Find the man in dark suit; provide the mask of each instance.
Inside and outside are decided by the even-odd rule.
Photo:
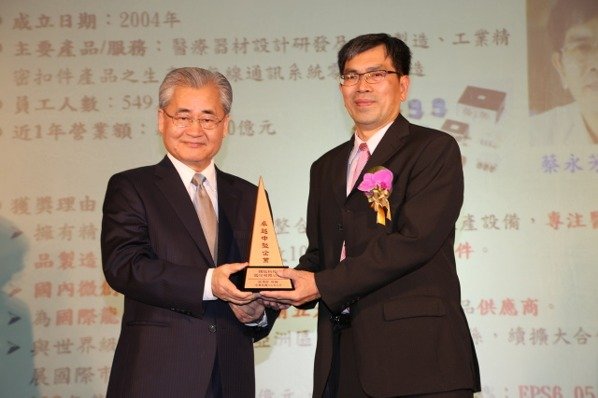
[[[111,371],[107,397],[253,397],[255,393],[253,342],[269,334],[277,313],[271,309],[265,310],[255,293],[241,292],[230,282],[229,275],[244,268],[248,252],[257,192],[257,188],[245,180],[218,170],[213,160],[227,132],[232,98],[232,87],[223,75],[198,68],[179,68],[168,73],[160,87],[158,127],[168,154],[158,164],[126,171],[115,175],[109,181],[104,204],[101,242],[104,273],[110,286],[125,296],[122,328]],[[203,218],[208,212],[211,223]]]
[[[340,89],[346,109],[355,123],[355,134],[351,139],[328,152],[315,162],[311,167],[307,220],[308,248],[297,269],[281,270],[280,275],[292,279],[296,288],[293,292],[261,292],[265,299],[298,306],[319,303],[318,332],[314,374],[313,397],[470,397],[480,389],[478,365],[467,322],[460,304],[460,289],[453,249],[456,223],[463,200],[463,177],[460,151],[454,139],[442,132],[411,124],[400,114],[400,103],[406,100],[409,86],[410,51],[403,41],[384,34],[368,34],[353,39],[345,44],[338,54]]]

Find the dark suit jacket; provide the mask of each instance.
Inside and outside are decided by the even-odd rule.
[[[203,397],[210,380],[214,363],[218,362],[225,397],[253,397],[255,392],[253,342],[267,335],[277,314],[268,310],[269,324],[268,328],[248,327],[238,321],[227,303],[220,300],[203,301],[204,280],[208,268],[214,265],[192,202],[171,161],[166,157],[156,165],[130,170],[114,175],[109,181],[104,204],[101,240],[104,274],[111,287],[125,296],[121,334],[115,354],[108,387],[108,397]],[[247,259],[257,191],[254,185],[217,169],[219,216],[219,263],[241,262]]]
[[[465,389],[479,390],[479,372],[475,352],[465,316],[460,303],[460,290],[453,249],[456,223],[463,200],[463,178],[460,151],[454,139],[445,133],[411,124],[400,115],[390,127],[365,166],[363,174],[375,166],[384,166],[394,174],[390,205],[393,219],[384,226],[376,223],[376,217],[364,194],[355,187],[347,198],[346,191],[347,162],[353,144],[351,140],[333,149],[314,162],[311,169],[307,222],[308,248],[298,268],[317,272],[316,283],[322,296],[319,302],[318,337],[314,374],[314,397],[321,397],[331,365],[333,333],[329,317],[350,306],[354,344],[358,361],[359,378],[365,392],[375,398]],[[342,241],[346,242],[346,259],[339,263]]]

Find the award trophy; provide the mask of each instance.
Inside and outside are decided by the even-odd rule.
[[[250,246],[249,263],[248,267],[241,271],[242,275],[239,289],[245,291],[280,290],[294,290],[292,280],[276,276],[276,269],[287,268],[283,265],[269,204],[267,200],[262,177],[260,177],[258,187],[257,200]]]

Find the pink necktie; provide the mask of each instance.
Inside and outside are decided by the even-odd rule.
[[[362,171],[370,156],[369,149],[366,143],[361,143],[359,148],[352,175],[351,182],[349,186],[349,190],[353,189],[358,178]]]
[[[354,187],[356,183],[358,178],[362,171],[370,156],[369,149],[366,143],[361,143],[359,147],[358,153],[356,158],[354,162],[354,165],[351,177],[351,183],[347,187],[347,192],[350,192]],[[342,261],[346,257],[345,244],[343,241],[340,259]]]

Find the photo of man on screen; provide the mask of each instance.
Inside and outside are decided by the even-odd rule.
[[[562,106],[558,106],[531,118],[531,145],[577,145],[598,144],[598,0],[557,0],[550,12],[546,26],[546,31],[552,47],[551,62],[559,77],[561,85],[574,100]]]

